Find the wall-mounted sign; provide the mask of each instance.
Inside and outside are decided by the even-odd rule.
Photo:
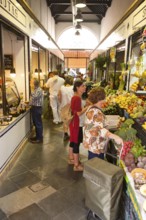
[[[13,55],[4,55],[4,61],[5,69],[8,70],[12,69],[13,67]]]
[[[14,2],[14,0],[13,1],[11,0],[0,0],[0,8],[5,9],[3,10],[7,12],[12,16],[20,23],[24,26],[26,27],[26,15],[22,10],[20,4]]]

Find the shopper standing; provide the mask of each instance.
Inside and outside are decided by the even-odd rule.
[[[72,98],[74,94],[73,89],[73,77],[71,76],[66,76],[65,78],[65,82],[63,86],[62,84],[60,91],[59,89],[58,97],[60,104],[60,113],[61,111],[61,110],[63,107],[71,102],[71,98]],[[68,135],[69,128],[67,123],[65,122],[63,122],[64,139],[64,141],[69,139],[69,133]]]
[[[78,80],[74,82],[73,91],[74,91],[74,95],[71,100],[71,108],[73,116],[73,120],[71,122],[69,126],[70,130],[70,139],[69,152],[69,156],[68,163],[70,164],[74,164],[74,171],[83,171],[83,167],[79,160],[79,148],[81,141],[82,143],[83,134],[82,127],[80,127],[80,116],[86,111],[87,107],[83,108],[82,107],[82,100],[81,98],[86,89],[86,87],[83,81],[79,80]]]
[[[32,138],[30,138],[30,141],[33,143],[39,143],[43,142],[43,132],[42,115],[43,98],[43,91],[40,87],[39,85],[39,81],[36,79],[32,79],[31,82],[31,87],[32,91],[30,97],[31,113],[32,118],[33,122],[33,123],[35,127],[36,136]]]
[[[58,76],[58,72],[57,71],[53,71],[53,76],[50,78],[48,80],[45,86],[48,88],[49,88],[49,92],[50,96],[49,95],[50,101],[50,105],[52,109],[53,117],[53,121],[55,124],[59,124],[57,123],[61,122],[59,111],[59,106],[58,93],[62,85],[64,84],[65,80],[61,77]]]
[[[83,137],[83,143],[84,147],[88,149],[88,159],[93,159],[91,158],[97,157],[101,159],[104,159],[105,148],[108,140],[113,139],[117,144],[122,146],[123,142],[123,140],[118,136],[112,133],[107,129],[105,125],[106,125],[105,115],[103,113],[101,109],[102,109],[103,102],[105,102],[105,93],[104,89],[100,87],[92,88],[88,95],[89,100],[92,104],[87,110],[85,114],[85,121]]]

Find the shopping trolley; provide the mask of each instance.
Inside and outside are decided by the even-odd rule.
[[[103,160],[98,158],[94,158],[84,163],[84,168],[83,175],[85,179],[85,191],[86,189],[85,198],[85,204],[89,211],[87,216],[87,220],[90,220],[91,215],[92,215],[92,219],[111,220],[117,220],[118,213],[119,209],[119,205],[123,187],[124,172],[123,169],[118,166],[119,164],[120,159],[123,147],[121,147],[119,155],[109,155],[115,157],[113,158],[117,160],[116,165],[108,162],[107,160]]]

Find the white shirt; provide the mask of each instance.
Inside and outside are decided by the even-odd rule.
[[[58,92],[63,84],[64,84],[65,80],[57,75],[54,76],[48,79],[47,84],[46,82],[46,87],[49,88],[50,95],[54,95],[52,96],[57,95],[58,95]]]
[[[68,86],[62,85],[60,90],[61,94],[61,101],[60,108],[61,108],[67,104],[70,103],[71,99],[74,94],[73,88],[72,84],[71,86]]]
[[[85,113],[83,113],[83,114],[79,116],[79,120],[80,120],[79,126],[82,127],[84,126],[85,117]],[[83,108],[84,108],[86,101],[84,100],[83,99],[81,103],[82,107]]]

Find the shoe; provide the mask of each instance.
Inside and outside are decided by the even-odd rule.
[[[32,140],[31,143],[38,144],[39,143],[43,143],[43,140]]]
[[[79,172],[83,171],[84,167],[83,169],[83,165],[79,164],[78,166],[74,166],[73,170],[78,172],[79,170]]]
[[[59,124],[59,122],[57,121],[53,121],[54,124]]]
[[[28,140],[32,141],[36,140],[36,137],[32,137]]]
[[[68,164],[70,165],[74,165],[74,159],[68,159]]]

